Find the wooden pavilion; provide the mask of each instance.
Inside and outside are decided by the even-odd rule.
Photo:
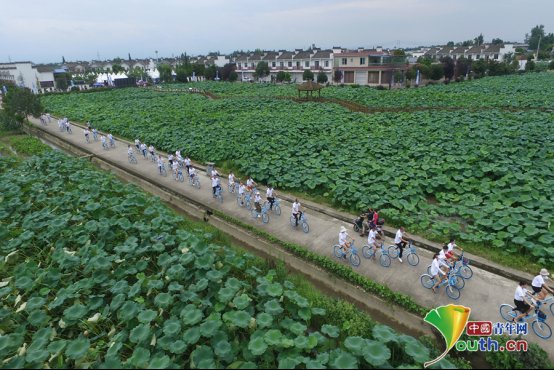
[[[321,90],[324,86],[318,83],[316,83],[310,80],[307,81],[301,84],[297,85],[298,95],[299,99],[301,96],[301,92],[306,92],[306,98],[313,98],[313,92],[316,91],[318,92],[318,97],[320,97],[320,92]]]

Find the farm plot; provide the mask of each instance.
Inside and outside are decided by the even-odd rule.
[[[537,110],[514,112],[491,109],[483,112],[447,111],[384,113],[369,115],[350,112],[336,105],[312,103],[298,104],[280,100],[262,99],[229,99],[209,100],[196,94],[160,93],[136,89],[90,94],[76,94],[44,97],[44,104],[51,110],[81,121],[91,120],[98,127],[133,139],[137,137],[167,151],[180,149],[201,161],[229,161],[243,173],[281,188],[295,189],[320,194],[346,207],[361,209],[371,205],[380,209],[385,216],[416,231],[430,232],[438,238],[457,235],[465,240],[498,248],[507,253],[525,253],[534,255],[540,263],[552,263],[554,259],[554,228],[553,224],[554,152],[553,140],[554,113]]]
[[[341,328],[327,324],[326,310],[311,305],[307,299],[298,293],[291,282],[277,279],[274,271],[257,268],[254,257],[213,243],[211,234],[184,228],[183,220],[171,212],[160,201],[91,168],[82,162],[57,153],[50,153],[21,162],[0,157],[0,267],[3,279],[0,286],[0,360],[6,368],[112,368],[131,367],[135,368],[310,367],[352,368],[418,366],[430,358],[430,349],[412,337],[397,334],[387,326],[374,325],[371,338],[345,335]],[[440,366],[453,367],[447,359]]]

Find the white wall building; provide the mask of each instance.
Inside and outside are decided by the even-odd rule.
[[[53,71],[44,70],[40,70],[30,62],[15,62],[13,63],[0,63],[0,83],[13,83],[21,87],[26,87],[30,89],[35,93],[38,93],[40,89],[49,88],[54,86],[54,78]]]

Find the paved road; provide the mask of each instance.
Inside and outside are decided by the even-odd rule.
[[[54,120],[47,126],[42,126],[38,120],[32,120],[32,123],[57,136],[61,137],[77,146],[85,148],[101,158],[107,158],[124,168],[131,168],[145,178],[151,179],[175,191],[197,200],[208,206],[226,213],[245,222],[251,223],[285,241],[296,243],[322,255],[332,256],[332,245],[337,243],[340,226],[344,225],[355,240],[355,244],[360,250],[367,240],[357,235],[349,224],[325,214],[313,211],[307,211],[311,231],[307,235],[300,229],[296,230],[291,227],[289,220],[291,213],[291,204],[285,201],[281,202],[282,216],[270,215],[269,224],[262,224],[260,219],[255,220],[250,215],[250,211],[238,207],[235,196],[227,191],[227,179],[222,177],[222,186],[224,190],[224,202],[220,203],[213,198],[210,179],[204,172],[200,172],[201,189],[196,189],[189,185],[187,179],[182,183],[175,181],[169,172],[167,177],[159,176],[156,164],[137,155],[138,164],[130,164],[127,159],[127,143],[117,141],[116,149],[104,150],[99,142],[86,143],[81,127],[72,126],[73,134],[61,133]],[[431,252],[418,248],[420,260],[419,266],[411,267],[404,257],[404,264],[395,259],[389,268],[382,267],[378,262],[362,258],[361,264],[355,271],[389,287],[393,290],[409,295],[420,305],[432,308],[449,303],[462,304],[472,309],[471,320],[500,321],[499,306],[503,303],[512,303],[514,293],[517,283],[501,276],[473,267],[474,275],[466,284],[459,301],[453,301],[447,297],[443,288],[436,294],[420,285],[420,275],[424,273],[432,258]],[[554,358],[553,338],[543,340],[537,337],[531,332],[525,339],[538,344],[549,353],[550,357]],[[549,315],[548,322],[554,328],[554,319]],[[392,240],[386,239],[387,246],[392,244]]]

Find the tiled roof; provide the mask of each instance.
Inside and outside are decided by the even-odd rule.
[[[312,57],[313,58],[330,58],[332,51],[333,50],[319,50],[321,51],[317,51]]]
[[[453,51],[452,49],[452,54],[461,54],[465,53],[465,52],[467,48],[468,47],[458,46],[460,47],[456,47]]]
[[[293,59],[309,59],[311,54],[311,52],[309,51],[301,51],[293,57],[295,58]]]
[[[294,52],[286,51],[281,54],[281,55],[276,58],[279,59],[292,59],[293,53]]]
[[[266,61],[269,60],[275,60],[275,59],[278,55],[278,53],[276,52],[270,51],[272,52],[268,52],[263,58],[262,56],[262,60]]]
[[[473,54],[477,54],[482,53],[482,52],[484,48],[481,44],[480,46],[474,46],[467,50],[467,53]]]

